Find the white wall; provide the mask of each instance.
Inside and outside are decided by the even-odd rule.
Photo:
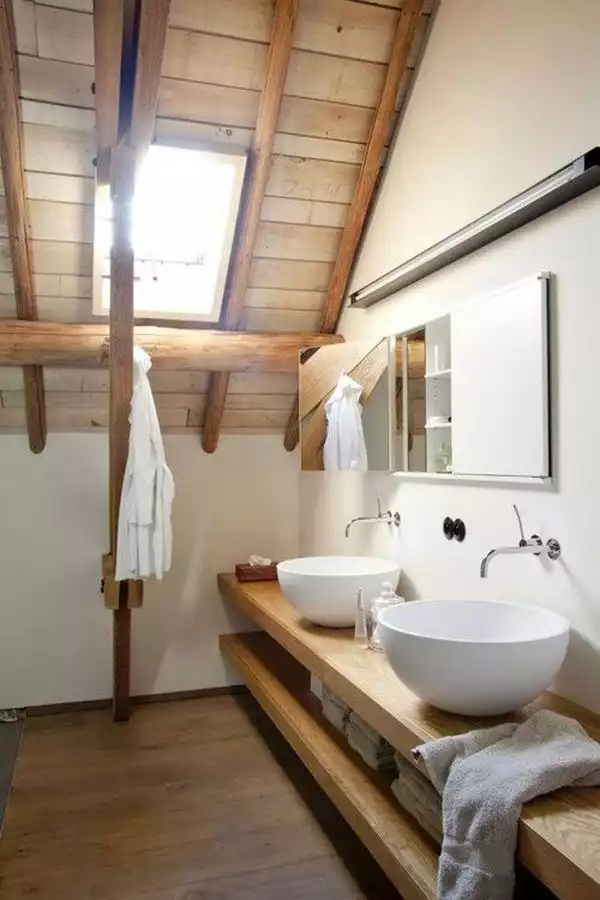
[[[105,609],[99,591],[100,556],[107,546],[107,436],[92,434],[50,435],[45,453],[33,457],[23,436],[0,436],[0,708],[103,698],[111,695],[111,614]],[[218,686],[236,678],[224,668],[217,644],[217,634],[245,627],[241,618],[223,604],[216,589],[216,573],[230,570],[252,552],[279,558],[297,553],[298,506],[297,457],[283,450],[281,436],[223,436],[214,456],[203,453],[198,436],[166,435],[166,451],[177,485],[173,512],[174,556],[172,571],[162,583],[148,582],[143,609],[133,612],[132,693],[143,694]]]
[[[558,169],[599,142],[597,85],[600,72],[597,35],[600,24],[600,8],[596,0],[526,0],[503,0],[441,0],[393,156],[353,280],[353,291]]]
[[[300,552],[371,552],[397,555],[403,566],[402,588],[407,597],[504,599],[543,605],[563,613],[574,625],[568,659],[554,689],[600,712],[600,588],[597,526],[600,503],[600,431],[598,427],[600,304],[600,189],[596,190],[367,311],[347,310],[340,326],[347,337],[373,337],[412,328],[464,302],[540,270],[556,273],[552,302],[552,340],[555,488],[545,489],[405,482],[393,476],[301,475]],[[596,89],[600,76],[596,37],[600,30],[600,5],[581,0],[566,4],[544,0],[496,2],[492,0],[443,0],[357,270],[355,286],[387,269],[396,237],[406,253],[413,252],[508,194],[537,180],[600,141]],[[479,559],[494,546],[515,543],[518,536],[511,503],[520,505],[527,530],[560,539],[564,557],[556,564],[529,557],[500,557],[492,562],[488,580],[479,579]],[[383,528],[357,528],[347,543],[342,528],[350,517],[373,512],[375,486],[403,518],[401,532],[388,535]],[[464,518],[469,533],[465,544],[447,543],[441,531],[444,515]],[[431,169],[434,157],[442,168],[443,179]]]

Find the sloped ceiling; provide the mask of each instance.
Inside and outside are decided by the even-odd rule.
[[[294,43],[245,304],[243,327],[255,331],[315,331],[318,325],[331,270],[354,191],[397,20],[399,1],[300,0]],[[94,178],[94,57],[92,0],[14,0],[30,227],[39,318],[67,322],[99,321],[91,312]],[[273,11],[272,0],[172,0],[159,97],[155,136],[249,147],[264,76]],[[87,430],[107,427],[108,372],[99,370],[45,369],[49,430]],[[222,430],[257,433],[284,430],[298,386],[294,376],[233,375]],[[164,430],[198,429],[202,422],[208,378],[204,373],[161,371],[153,376],[156,401]],[[0,430],[25,429],[24,402],[20,369],[0,369]],[[3,199],[0,195],[0,316],[15,316]],[[401,107],[428,22],[426,13],[398,99]]]

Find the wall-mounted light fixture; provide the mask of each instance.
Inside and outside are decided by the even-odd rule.
[[[600,184],[600,147],[595,147],[563,168],[506,202],[352,294],[350,298],[350,305],[354,307],[367,307],[393,294],[477,250],[512,231],[584,193]]]

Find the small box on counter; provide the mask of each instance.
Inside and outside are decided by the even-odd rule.
[[[274,562],[268,565],[251,565],[248,563],[237,564],[235,568],[235,574],[238,581],[243,582],[277,581],[277,563]]]

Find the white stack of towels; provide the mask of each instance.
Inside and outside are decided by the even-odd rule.
[[[391,789],[398,802],[434,840],[441,844],[443,836],[442,815],[442,800],[437,791],[424,775],[418,771],[413,764],[402,758],[399,754],[395,754],[395,760],[398,776],[391,785]]]
[[[375,770],[389,769],[395,767],[394,756],[394,751],[390,744],[386,741],[346,704],[334,695],[324,684],[321,691],[322,711],[325,718],[341,732],[346,736],[349,744],[363,759],[369,766]]]

